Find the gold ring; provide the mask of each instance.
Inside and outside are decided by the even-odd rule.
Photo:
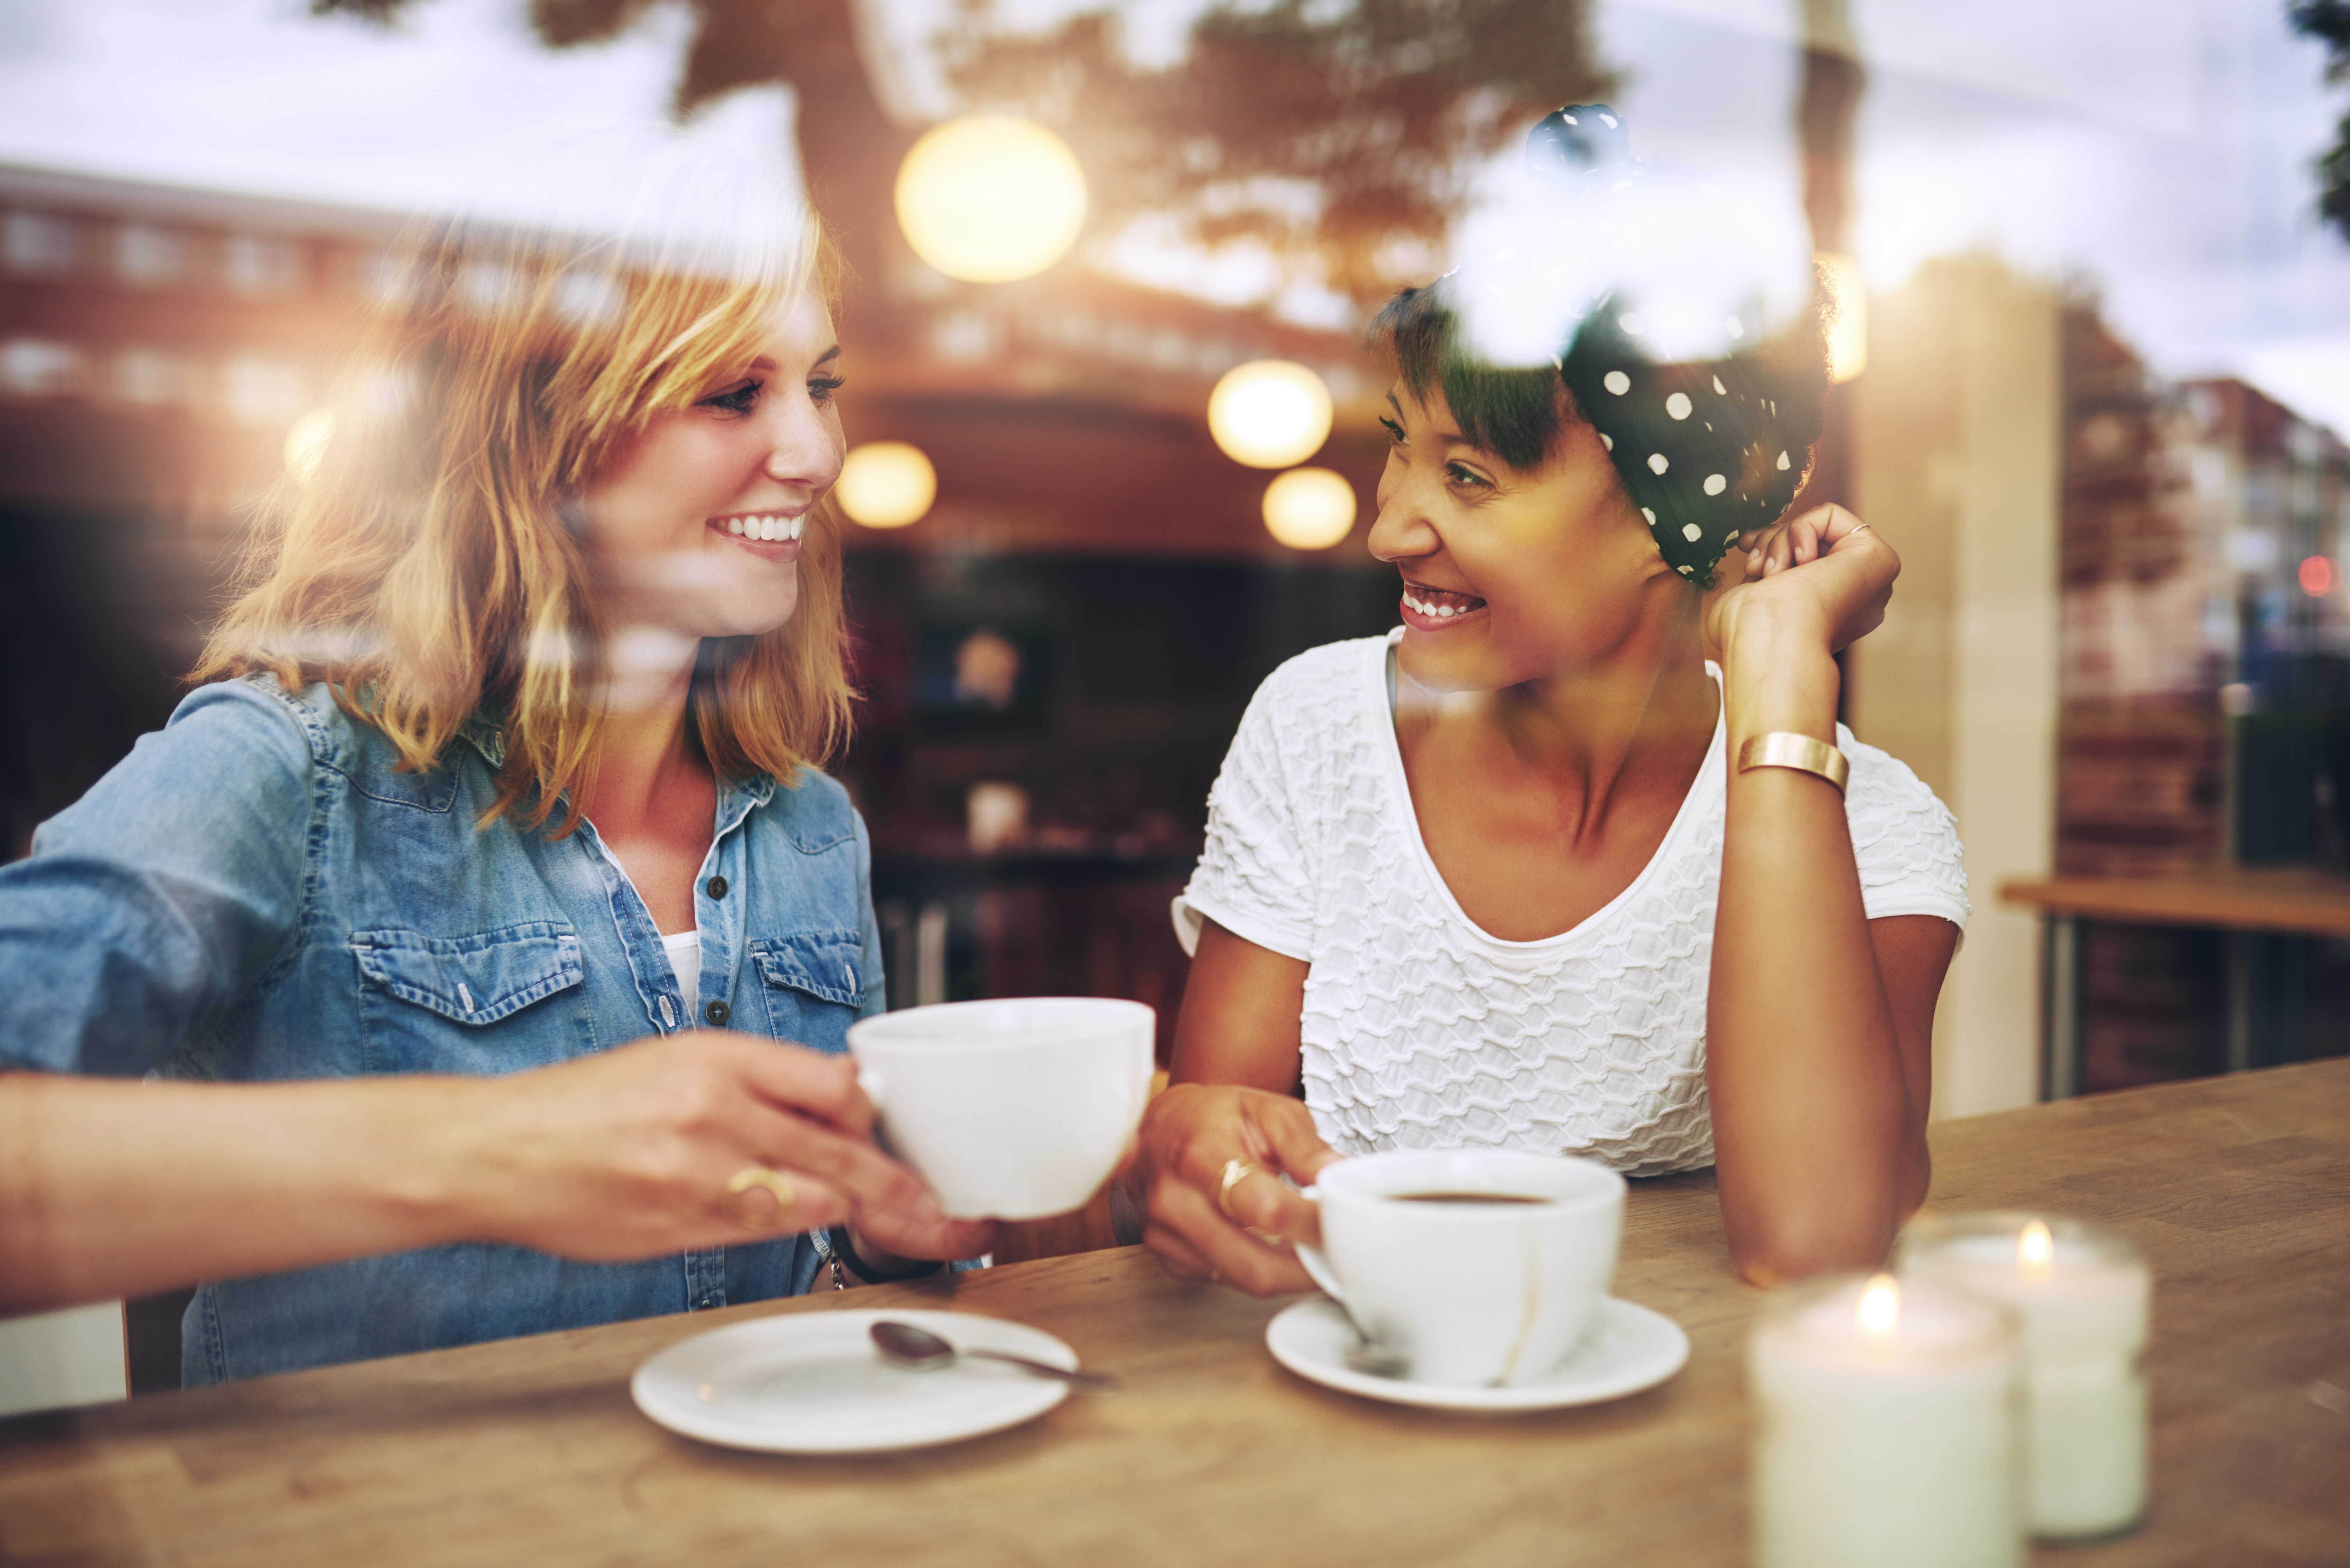
[[[1240,1224],[1229,1207],[1230,1195],[1237,1182],[1252,1174],[1263,1174],[1260,1168],[1243,1158],[1236,1157],[1228,1160],[1222,1169],[1217,1197],[1217,1206],[1226,1219]]]
[[[761,1166],[749,1166],[735,1173],[725,1186],[726,1201],[723,1206],[730,1217],[746,1229],[762,1231],[784,1229],[797,1200],[793,1187],[775,1170]],[[751,1219],[744,1216],[738,1199],[754,1188],[771,1194],[776,1207],[773,1216],[765,1219]]]

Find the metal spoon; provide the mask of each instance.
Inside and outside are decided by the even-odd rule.
[[[1011,1354],[979,1348],[959,1348],[945,1339],[911,1324],[885,1320],[873,1323],[868,1334],[885,1359],[897,1366],[917,1371],[944,1368],[960,1356],[986,1358],[1009,1364],[1039,1376],[1060,1380],[1078,1387],[1105,1391],[1116,1388],[1116,1380],[1106,1376],[1070,1370]]]
[[[1342,1350],[1342,1357],[1348,1369],[1364,1375],[1386,1378],[1409,1379],[1411,1366],[1410,1357],[1401,1350],[1375,1340],[1349,1317],[1348,1322],[1355,1331],[1355,1340]]]

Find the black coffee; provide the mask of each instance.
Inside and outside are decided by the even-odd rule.
[[[1548,1198],[1503,1193],[1466,1191],[1430,1191],[1390,1195],[1395,1200],[1450,1204],[1490,1205],[1512,1204],[1543,1204],[1551,1201]]]

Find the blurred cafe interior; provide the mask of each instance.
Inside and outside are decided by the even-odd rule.
[[[401,280],[385,259],[404,224],[464,189],[471,146],[572,122],[591,97],[775,157],[826,214],[847,257],[845,514],[859,729],[836,770],[870,826],[890,1005],[1049,994],[1130,998],[1156,1008],[1164,1062],[1188,967],[1167,915],[1201,848],[1207,794],[1257,683],[1299,651],[1396,625],[1395,575],[1367,555],[1387,374],[1362,335],[1381,299],[1433,274],[1535,115],[1571,99],[1617,104],[1648,160],[1735,169],[1800,213],[1840,307],[1827,433],[1804,503],[1841,502],[1898,546],[1904,566],[1887,621],[1844,656],[1846,722],[1908,763],[1957,815],[1975,910],[1936,1021],[1937,1117],[2350,1054],[2350,205],[2324,38],[2297,33],[2284,0],[1917,6],[1888,0],[1171,0],[1108,8],[1076,0],[686,0],[650,5],[392,0],[232,5],[215,27],[140,0],[44,3],[1,25],[0,456],[0,833],[7,857],[164,720],[235,570],[252,499],[307,460],[334,356]],[[0,1324],[0,1407],[176,1386],[178,1300],[75,1319],[38,1374]],[[1028,259],[955,230],[955,187],[990,178],[1020,186]],[[1040,1249],[1109,1245],[1107,1218],[1088,1216]]]

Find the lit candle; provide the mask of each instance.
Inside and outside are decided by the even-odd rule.
[[[1767,1303],[1750,1345],[1750,1372],[1756,1412],[1753,1493],[1756,1563],[1765,1568],[2020,1568],[2025,1556],[2016,1472],[2016,1341],[2012,1318],[1994,1303],[1940,1288],[1877,1277],[1840,1276],[1792,1287]]]
[[[2124,1236],[2080,1222],[2018,1214],[1924,1215],[1905,1232],[1899,1254],[1904,1276],[1969,1291],[2008,1305],[2018,1316],[2023,1365],[2027,1521],[2035,1533],[2054,1539],[2101,1536],[2126,1530],[2140,1519],[2147,1501],[2148,1405],[2141,1358],[2148,1333],[2150,1282],[2139,1249]]]

